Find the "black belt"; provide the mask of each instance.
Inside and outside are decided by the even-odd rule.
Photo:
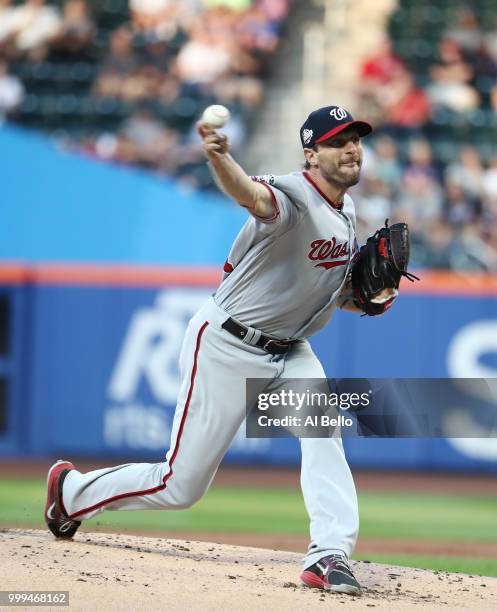
[[[277,355],[282,354],[286,354],[299,340],[277,340],[261,334],[260,338],[254,345],[267,351],[268,353]],[[237,322],[231,318],[230,318],[222,324],[222,328],[243,341],[248,331],[247,327]]]

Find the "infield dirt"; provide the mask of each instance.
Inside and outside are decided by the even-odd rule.
[[[497,578],[491,578],[383,565],[358,561],[352,562],[352,567],[363,588],[362,597],[350,597],[308,589],[299,585],[300,556],[293,553],[192,541],[110,534],[80,533],[71,541],[56,541],[48,532],[36,530],[2,529],[0,533],[1,590],[65,590],[70,592],[70,610],[160,610],[217,611],[221,609],[248,611],[294,611],[338,608],[342,610],[368,610],[375,607],[381,610],[441,609],[448,610],[497,610]]]

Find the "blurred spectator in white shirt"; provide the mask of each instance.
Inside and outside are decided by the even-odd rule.
[[[44,0],[26,0],[25,4],[17,8],[14,18],[14,42],[17,49],[23,54],[27,54],[33,59],[42,59],[46,54],[48,46],[51,42],[59,33],[62,26],[62,19],[59,10],[53,6],[46,5]]]
[[[482,190],[483,168],[479,153],[477,149],[471,146],[465,146],[459,151],[458,159],[448,165],[445,172],[445,178],[448,182],[460,185],[466,195],[475,200],[480,199]]]
[[[360,242],[365,242],[368,236],[372,235],[378,228],[384,225],[385,219],[391,217],[392,211],[392,196],[391,191],[387,183],[374,176],[370,176],[363,181],[362,192],[357,196],[357,216],[359,225],[358,238]]]
[[[440,218],[442,207],[442,202],[443,192],[437,180],[431,177],[420,169],[416,167],[404,175],[399,198],[399,204],[396,212],[399,217],[404,217],[406,222],[410,224],[412,231],[421,233],[425,231],[430,224]]]
[[[169,0],[130,0],[129,5],[133,23],[136,28],[145,32],[155,31],[162,21],[167,19],[168,11],[174,3]]]
[[[488,169],[484,171],[482,180],[483,192],[484,196],[497,200],[497,155],[494,155],[492,158]]]
[[[478,93],[472,86],[464,83],[454,83],[446,82],[437,76],[432,72],[433,83],[427,87],[427,93],[431,103],[435,107],[439,107],[446,108],[457,113],[473,110],[479,106],[480,100]]]
[[[22,82],[15,76],[8,74],[8,64],[4,61],[0,60],[0,120],[15,110],[23,100],[25,92]]]
[[[468,7],[459,10],[456,20],[456,23],[445,32],[444,36],[457,42],[461,49],[465,51],[472,52],[476,51],[480,47],[482,36],[482,31],[474,10]]]
[[[460,46],[455,40],[444,38],[439,42],[439,58],[437,63],[431,66],[429,70],[431,81],[426,90],[433,105],[443,107],[456,112],[462,112],[476,108],[480,102],[480,96],[471,83],[474,73],[470,65],[464,59]]]
[[[222,41],[217,41],[207,32],[203,30],[201,26],[197,25],[192,33],[191,38],[182,48],[178,54],[176,61],[177,72],[180,80],[186,83],[198,83],[200,84],[211,83],[227,72],[231,65],[230,56],[228,50]]]
[[[374,146],[376,154],[376,162],[375,171],[378,179],[386,183],[393,189],[400,184],[402,173],[402,167],[398,160],[399,155],[395,141],[390,136],[382,136],[375,141]]]
[[[489,168],[484,172],[482,182],[483,188],[482,211],[482,218],[483,222],[487,228],[491,227],[493,228],[497,227],[497,155],[494,155],[490,162]],[[497,238],[497,232],[494,232],[494,238]],[[496,249],[497,247],[497,240],[496,242]]]
[[[135,30],[146,35],[153,35],[162,40],[172,40],[179,29],[189,30],[192,24],[202,9],[202,0],[129,0],[129,7],[131,15],[131,20]]]

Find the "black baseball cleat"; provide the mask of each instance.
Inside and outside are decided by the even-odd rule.
[[[345,557],[339,554],[335,554],[324,557],[301,573],[301,580],[303,584],[309,587],[323,589],[351,595],[357,595],[361,593],[361,587],[355,578]]]
[[[68,461],[58,460],[49,470],[47,478],[47,500],[45,508],[45,521],[48,527],[56,538],[67,539],[72,538],[81,524],[80,521],[71,520],[67,515],[63,504],[62,495],[62,489],[63,483],[68,473],[74,469],[74,465]]]

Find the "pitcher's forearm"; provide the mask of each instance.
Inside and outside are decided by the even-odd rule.
[[[214,131],[204,124],[200,123],[196,126],[203,141],[203,146],[214,180],[220,189],[242,206],[261,218],[270,218],[276,213],[276,204],[271,190],[251,179],[229,153],[229,145],[227,137]]]
[[[208,156],[208,163],[214,178],[217,184],[222,191],[242,205],[248,208],[253,209],[256,205],[258,197],[258,189],[256,184],[233,158],[229,153],[222,155],[212,155]]]

